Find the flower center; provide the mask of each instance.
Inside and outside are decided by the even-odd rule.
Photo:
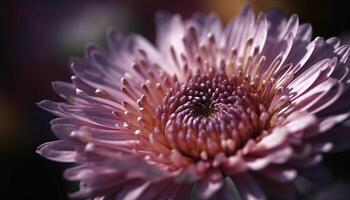
[[[212,105],[206,102],[198,102],[197,105],[194,105],[195,113],[197,116],[210,117],[215,111]]]
[[[168,93],[164,100],[163,105],[157,109],[163,111],[157,116],[160,122],[160,130],[166,138],[168,147],[177,150],[183,154],[192,158],[199,159],[212,159],[218,152],[223,152],[228,155],[233,154],[245,144],[250,139],[254,139],[269,128],[269,115],[266,110],[266,106],[262,101],[256,87],[250,84],[248,80],[236,75],[229,77],[224,73],[212,72],[206,75],[197,75],[190,77],[186,84],[182,85],[178,91],[172,91]]]

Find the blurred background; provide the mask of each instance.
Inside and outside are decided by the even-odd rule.
[[[156,10],[165,10],[181,14],[185,17],[189,17],[195,11],[209,12],[214,11],[226,22],[235,15],[246,3],[250,3],[256,11],[267,10],[272,7],[281,7],[287,14],[295,13],[299,15],[301,22],[310,22],[313,26],[314,36],[319,35],[325,37],[338,36],[342,38],[344,42],[350,42],[350,15],[346,1],[335,1],[259,0],[156,0],[103,1],[77,0],[72,1],[66,0],[62,1],[28,0],[19,1],[15,0],[1,6],[1,17],[4,21],[1,26],[1,59],[0,84],[0,133],[1,199],[39,199],[62,200],[67,199],[67,193],[72,191],[74,185],[63,180],[62,171],[69,166],[46,160],[35,153],[36,147],[41,144],[55,139],[49,127],[49,122],[54,116],[38,108],[35,103],[44,99],[60,100],[54,93],[49,82],[56,80],[69,81],[71,73],[67,65],[67,60],[72,56],[83,56],[85,43],[94,42],[105,46],[105,31],[107,27],[114,26],[126,33],[137,32],[154,41],[154,27],[153,18]],[[319,199],[350,199],[350,151],[342,153],[327,155],[324,160],[324,164],[328,167],[334,179],[330,183],[318,185],[303,184],[302,191],[307,191],[302,198],[312,200]]]

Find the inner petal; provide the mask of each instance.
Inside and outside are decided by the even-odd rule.
[[[160,109],[158,109],[163,111],[157,117],[160,122],[159,129],[168,141],[168,147],[177,150],[184,155],[196,159],[210,159],[220,152],[230,155],[235,153],[239,149],[250,139],[255,139],[271,127],[269,122],[270,116],[267,111],[266,106],[270,103],[263,99],[256,86],[250,83],[248,79],[241,76],[233,75],[229,77],[224,73],[213,71],[204,75],[195,75],[189,78],[186,84],[183,84],[180,90],[168,93]]]

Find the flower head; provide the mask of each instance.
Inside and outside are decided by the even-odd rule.
[[[349,77],[346,62],[349,55],[349,45],[341,45],[337,38],[324,39],[319,37],[311,41],[311,25],[300,24],[296,14],[288,18],[278,9],[256,15],[247,6],[240,15],[224,27],[215,15],[195,15],[186,21],[177,15],[161,14],[157,15],[157,39],[155,47],[141,36],[135,35],[124,37],[114,29],[108,30],[108,52],[95,45],[88,45],[85,58],[74,58],[69,62],[73,72],[72,83],[54,82],[52,87],[66,102],[41,101],[38,105],[60,117],[51,122],[52,130],[60,140],[46,143],[38,147],[38,153],[50,159],[62,162],[73,162],[78,165],[64,172],[67,179],[80,182],[80,190],[71,196],[79,198],[114,199],[189,199],[194,183],[200,198],[230,199],[230,191],[225,184],[225,177],[231,178],[243,199],[263,199],[269,194],[286,198],[293,198],[293,181],[298,175],[309,178],[322,177],[323,168],[319,164],[324,152],[343,150],[349,146],[344,125],[338,124],[348,118],[350,109]]]

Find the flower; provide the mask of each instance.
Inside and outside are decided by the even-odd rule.
[[[200,199],[231,199],[231,193],[224,178],[229,177],[238,189],[242,199],[264,199],[271,195],[287,199],[296,198],[293,182],[297,176],[316,180],[325,177],[323,168],[320,164],[323,152],[339,151],[349,147],[347,127],[339,123],[348,118],[350,109],[349,77],[346,62],[350,51],[348,45],[341,45],[337,38],[325,39],[318,37],[311,41],[312,33],[310,24],[300,24],[296,14],[288,18],[279,10],[273,10],[256,16],[248,5],[239,16],[223,27],[219,19],[214,14],[206,15],[197,14],[185,21],[180,16],[161,13],[156,17],[157,27],[156,47],[139,35],[123,36],[113,28],[108,31],[108,52],[93,44],[87,46],[85,58],[74,58],[69,62],[73,72],[72,83],[54,82],[52,87],[66,102],[41,101],[38,105],[59,117],[51,122],[52,130],[60,140],[46,143],[40,146],[37,152],[46,158],[61,162],[75,162],[76,166],[65,171],[65,179],[80,182],[80,190],[70,195],[74,198],[119,199],[189,199],[194,185]]]

